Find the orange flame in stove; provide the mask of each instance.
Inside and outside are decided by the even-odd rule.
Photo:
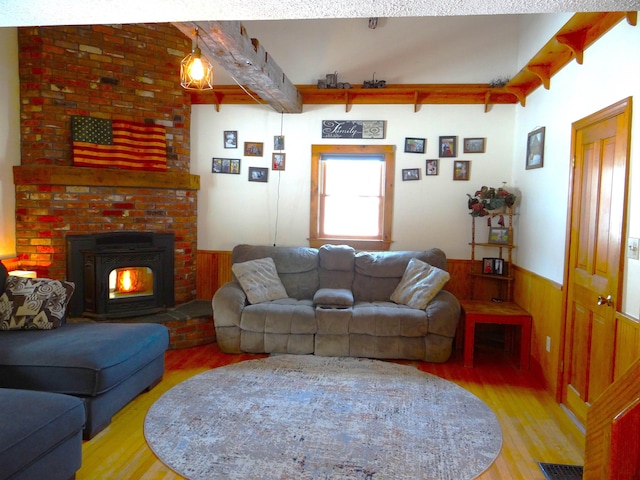
[[[118,271],[117,280],[117,291],[127,293],[138,291],[140,288],[138,276],[138,272],[134,269],[125,269],[121,271]]]

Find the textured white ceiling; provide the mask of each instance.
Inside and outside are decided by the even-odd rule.
[[[640,9],[640,0],[414,0],[177,0],[0,0],[0,26],[19,26],[161,22],[170,22],[194,20],[264,20],[287,19],[340,18],[445,16],[533,13],[551,13],[587,11],[628,11]]]

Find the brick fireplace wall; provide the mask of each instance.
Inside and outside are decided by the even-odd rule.
[[[20,28],[18,32],[21,111],[21,166],[15,167],[17,251],[21,269],[36,270],[41,277],[66,278],[66,234],[126,230],[175,233],[175,301],[179,304],[192,300],[196,294],[197,191],[200,178],[189,174],[191,97],[179,86],[179,63],[191,48],[191,40],[170,24],[113,25]],[[165,125],[167,134],[167,172],[137,172],[121,170],[72,167],[70,118],[73,114]]]

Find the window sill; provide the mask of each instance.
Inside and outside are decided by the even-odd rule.
[[[353,239],[320,238],[308,238],[309,246],[313,248],[319,248],[323,245],[327,244],[334,245],[348,245],[359,251],[388,251],[392,242],[385,240],[375,240]]]

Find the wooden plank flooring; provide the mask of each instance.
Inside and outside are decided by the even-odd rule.
[[[508,358],[499,350],[489,345],[476,345],[475,368],[465,368],[462,364],[462,352],[455,352],[451,360],[444,364],[431,364],[420,362],[407,362],[425,371],[450,380],[465,388],[486,402],[497,415],[503,430],[503,447],[499,456],[489,469],[478,478],[482,480],[545,480],[536,462],[583,465],[584,434],[530,373],[516,370],[517,360]],[[149,392],[140,395],[115,416],[111,425],[83,446],[83,464],[76,477],[77,480],[120,479],[182,479],[157,459],[146,443],[143,432],[143,424],[147,409],[167,390],[190,377],[211,368],[259,357],[254,355],[229,355],[221,353],[216,343],[188,349],[168,351],[166,355],[166,371],[163,381]]]

